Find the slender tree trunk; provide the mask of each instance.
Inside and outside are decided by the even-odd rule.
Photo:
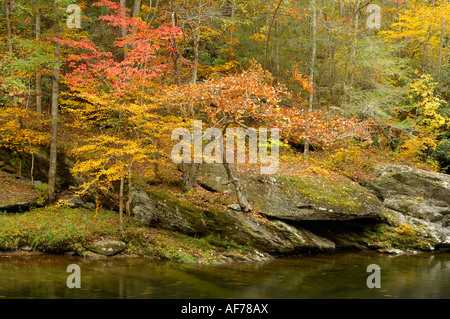
[[[122,168],[121,180],[120,180],[119,199],[119,229],[122,236],[124,235],[123,218],[124,202],[123,204],[124,186],[124,180],[125,182],[124,172]]]
[[[194,48],[194,67],[192,77],[192,84],[194,84],[194,86],[197,82],[198,68],[199,62],[199,54],[200,34],[200,30],[198,31],[199,33],[198,35],[194,29],[193,31],[194,41],[194,45],[193,50]]]
[[[272,30],[277,14],[280,7],[283,1],[284,0],[280,0],[278,3],[272,18],[271,22],[269,26],[266,42],[265,47],[264,68],[267,69],[268,58],[268,54],[270,43],[271,30]]]
[[[443,61],[443,51],[444,43],[445,27],[446,19],[445,21],[446,5],[447,0],[443,0],[443,14],[441,28],[440,42],[439,53],[439,59],[438,72],[438,76],[442,75],[441,74],[442,67]]]
[[[276,43],[275,62],[275,68],[276,80],[278,84],[280,77],[280,50],[279,31],[279,22],[277,18],[276,25],[276,29],[275,27],[276,33]]]
[[[450,38],[448,39],[447,40],[446,54],[445,54],[447,62],[450,62],[449,60],[450,46]]]
[[[138,18],[139,16],[140,11],[141,7],[141,0],[135,0],[134,3],[133,7],[132,16],[134,18]],[[133,27],[133,34],[135,31],[135,27]]]
[[[150,26],[153,22],[156,16],[158,10],[159,0],[157,0],[154,8],[154,12],[150,20],[150,9],[148,12],[145,18],[145,21],[149,23]],[[152,1],[150,0],[150,4],[149,8],[152,8]]]
[[[231,19],[233,23],[233,28],[231,28],[230,33],[230,38],[233,38],[234,32],[233,33],[234,29],[235,18],[236,8],[236,1],[234,0],[231,3],[232,8],[231,9]]]
[[[253,208],[251,207],[242,191],[243,189],[242,185],[239,179],[235,175],[234,171],[230,163],[227,163],[225,150],[223,146],[224,144],[223,137],[226,133],[226,125],[224,129],[223,127],[221,144],[222,150],[222,162],[226,172],[228,179],[228,184],[233,184],[235,189],[236,194],[239,206],[243,212],[251,212]]]
[[[35,161],[35,157],[34,152],[30,155],[32,156],[31,161],[31,166],[30,171],[31,181],[33,184],[34,180],[34,171]]]
[[[127,28],[125,27],[121,27],[121,37],[124,38],[127,36]],[[126,59],[128,50],[128,45],[124,45],[124,59]],[[120,0],[120,4],[125,8],[126,8],[126,0]],[[121,13],[125,15],[128,13],[123,9],[122,11],[121,9]]]
[[[126,204],[125,203],[126,207],[127,218],[128,222],[130,221],[131,217],[131,210],[132,199],[131,195],[132,183],[132,162],[128,170],[128,198]]]
[[[177,83],[178,86],[181,86],[181,74],[180,70],[179,61],[180,55],[178,46],[177,41],[175,37],[172,37],[173,56],[174,66],[175,76]],[[175,28],[177,25],[177,17],[176,12],[173,12],[171,16],[172,23],[172,27]]]
[[[42,78],[38,70],[36,73],[36,111],[38,115],[39,122],[42,118]],[[41,11],[39,5],[39,0],[37,0],[36,17],[36,40],[39,42],[41,39]],[[39,125],[40,127],[40,122]]]
[[[310,75],[311,83],[313,84],[311,93],[309,99],[309,110],[311,111],[313,108],[314,94],[315,90],[314,81],[315,77],[314,76],[315,61],[316,57],[317,33],[317,19],[316,0],[312,0],[313,17],[312,26],[313,39],[312,40],[312,52],[311,56]],[[305,142],[303,157],[308,160],[309,156],[310,142],[308,138]]]
[[[8,52],[12,57],[13,53],[12,34],[12,28],[11,9],[11,2],[7,2],[6,5],[6,16],[7,32],[8,42],[7,40],[8,46]]]
[[[13,2],[7,2],[6,5],[6,18],[7,30],[7,34],[8,52],[11,57],[13,56],[13,33],[11,9],[11,3]],[[11,67],[10,76],[14,78],[15,73],[14,70],[12,63],[12,59],[11,61]],[[14,105],[16,102],[16,100],[14,96]]]
[[[50,156],[50,161],[48,176],[48,198],[50,202],[54,199],[56,182],[57,160],[57,144],[58,122],[58,111],[59,105],[58,100],[59,96],[60,74],[60,43],[56,41],[55,44],[54,58],[53,79],[52,92],[51,115],[51,133]],[[59,36],[59,24],[58,20],[57,5],[55,0],[53,6],[55,36]]]
[[[350,83],[349,87],[351,88],[353,87],[355,68],[356,70],[356,62],[357,40],[357,35],[359,20],[359,16],[360,4],[361,0],[357,0],[357,11],[355,17],[354,37],[352,52],[352,56],[353,66],[352,72],[350,74]],[[352,99],[350,95],[349,97],[349,101],[351,104]]]

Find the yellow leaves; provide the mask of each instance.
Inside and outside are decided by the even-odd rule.
[[[446,101],[442,100],[435,92],[436,83],[432,81],[432,76],[427,74],[425,75],[421,75],[420,78],[413,82],[410,87],[409,96],[412,101],[413,99],[414,107],[408,116],[416,121],[416,128],[420,137],[426,137],[435,136],[438,130],[446,126],[450,122],[448,117],[446,117],[438,112],[440,106],[446,103]]]
[[[402,235],[410,236],[415,234],[416,232],[415,228],[412,225],[405,222],[396,228],[396,230],[397,232]]]
[[[428,55],[430,51],[438,53],[439,50],[439,36],[442,31],[442,22],[444,16],[446,21],[450,21],[450,10],[443,11],[443,2],[436,4],[409,4],[410,8],[403,11],[399,14],[398,22],[393,24],[391,30],[379,32],[387,42],[398,42],[404,46],[406,51],[411,57],[420,58],[421,55],[426,54]],[[427,44],[427,52],[423,52],[422,47],[423,43]],[[446,33],[450,32],[450,26],[446,24],[447,30],[443,30]],[[437,58],[438,54],[433,55]]]
[[[249,39],[254,40],[258,42],[264,43],[266,40],[266,36],[265,34],[257,33],[249,37]]]
[[[42,144],[48,140],[50,134],[42,132],[38,129],[43,121],[38,120],[38,116],[35,112],[23,109],[19,107],[2,107],[0,110],[0,145],[14,150],[27,152],[28,153],[32,153],[36,151],[36,147]]]

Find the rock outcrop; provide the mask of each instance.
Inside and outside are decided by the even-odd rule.
[[[31,155],[24,153],[14,153],[7,149],[0,147],[0,160],[3,164],[2,169],[10,173],[18,173],[19,169],[17,163],[20,162],[22,176],[31,179],[30,173],[31,163]],[[74,184],[75,180],[71,174],[70,170],[74,163],[64,152],[60,151],[57,156],[57,168],[56,187],[57,191],[63,190]],[[34,180],[48,181],[49,155],[49,150],[44,148],[43,148],[34,153],[34,169],[33,176]]]
[[[151,192],[141,186],[133,185],[132,190],[132,200],[135,217],[143,224],[150,227],[159,227],[191,235],[204,236],[213,233],[226,237],[241,245],[250,246],[263,253],[276,254],[285,254],[328,251],[332,250],[336,247],[333,242],[312,233],[304,229],[293,227],[282,221],[272,221],[257,215],[253,215],[230,209],[218,212],[203,210],[187,207],[173,199],[163,197],[159,194]]]
[[[436,247],[448,247],[450,242],[450,176],[446,174],[424,171],[424,170],[398,165],[384,165],[376,168],[377,178],[368,182],[365,186],[383,201],[384,206],[390,210],[395,219],[411,225],[420,233],[431,240]]]
[[[265,179],[258,175],[246,174],[237,174],[245,186],[243,193],[254,209],[261,212],[268,217],[291,221],[318,220],[334,220],[339,221],[366,218],[376,218],[381,213],[382,207],[381,201],[367,189],[351,181],[336,182],[332,180],[318,177],[302,177],[282,175],[280,173]],[[224,169],[219,165],[203,165],[200,175],[201,185],[208,189],[225,193],[234,191],[231,187],[222,183],[227,180]]]
[[[244,186],[244,193],[256,213],[243,213],[237,204],[229,204],[220,211],[210,211],[199,209],[176,200],[171,194],[151,191],[144,186],[133,185],[131,192],[133,209],[136,218],[143,224],[150,227],[158,227],[194,236],[206,236],[214,234],[228,238],[243,246],[252,247],[261,255],[284,255],[332,251],[336,249],[380,249],[387,252],[393,252],[413,250],[426,250],[431,251],[437,248],[450,246],[449,227],[448,223],[450,214],[450,184],[448,175],[429,172],[402,166],[384,166],[377,168],[378,176],[363,186],[347,180],[312,176],[304,178],[279,174],[264,179],[257,174],[238,174]],[[235,190],[226,181],[225,173],[219,165],[204,166],[200,172],[200,185],[213,192],[231,193]]]

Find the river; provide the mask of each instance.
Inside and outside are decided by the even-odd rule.
[[[375,252],[345,252],[339,253],[298,258],[287,258],[255,263],[239,263],[220,265],[189,265],[144,258],[112,258],[94,261],[79,257],[44,254],[28,254],[0,253],[0,299],[24,299],[28,298],[47,299],[65,298],[70,299],[84,298],[91,299],[117,298],[182,299],[222,299],[226,298],[247,299],[267,299],[350,298],[354,299],[385,298],[450,298],[450,253],[426,253],[396,256],[380,254]],[[380,288],[368,289],[366,281],[371,274],[366,267],[372,264],[380,265]],[[81,288],[67,288],[67,278],[72,274],[67,272],[67,267],[72,264],[79,265]]]

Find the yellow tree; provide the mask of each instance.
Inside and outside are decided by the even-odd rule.
[[[450,126],[450,118],[444,113],[439,112],[440,107],[447,103],[445,100],[441,99],[439,95],[436,91],[436,84],[428,73],[427,75],[422,75],[415,81],[411,84],[408,97],[409,101],[407,107],[398,113],[405,118],[408,122],[412,122],[412,131],[409,137],[402,146],[402,154],[407,157],[412,158],[423,157],[428,150],[434,150],[438,142],[438,136],[447,131]]]
[[[441,0],[428,4],[411,4],[409,9],[405,9],[402,13],[399,14],[398,21],[392,25],[390,30],[380,32],[384,37],[386,41],[400,45],[405,56],[413,59],[417,62],[417,66],[421,68],[421,73],[439,72],[439,66],[449,61],[442,61],[442,45],[443,35],[450,33],[450,26],[444,22],[450,20],[450,10],[445,9],[447,0]]]
[[[64,77],[71,91],[69,96],[65,101],[66,109],[72,113],[73,125],[88,131],[90,136],[82,140],[80,145],[73,150],[78,159],[73,171],[87,179],[81,191],[93,190],[102,190],[107,193],[113,189],[113,182],[119,182],[119,198],[118,202],[120,225],[120,231],[123,232],[123,221],[125,182],[127,178],[131,182],[133,166],[144,161],[156,161],[164,148],[160,147],[164,133],[170,129],[170,123],[179,121],[177,117],[165,114],[161,107],[163,100],[158,83],[168,67],[166,55],[170,41],[180,33],[180,29],[162,25],[154,30],[139,19],[131,17],[124,13],[127,9],[116,3],[106,0],[102,0],[94,5],[107,7],[111,14],[100,17],[112,26],[126,29],[125,36],[115,42],[116,47],[129,48],[124,59],[118,59],[110,52],[103,51],[89,39],[76,40],[66,39],[61,40],[62,44],[82,52],[72,55],[66,60],[72,71]]]

